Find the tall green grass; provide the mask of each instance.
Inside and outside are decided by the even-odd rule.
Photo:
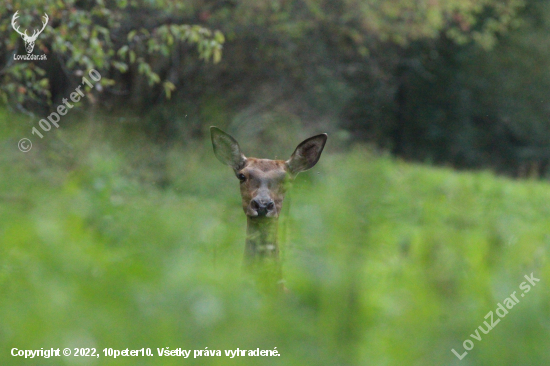
[[[208,140],[184,144],[156,145],[137,133],[84,122],[51,132],[26,155],[17,150],[17,141],[27,129],[3,132],[0,165],[0,365],[179,365],[190,363],[205,365],[544,365],[550,363],[550,272],[547,259],[550,249],[550,187],[546,182],[506,180],[487,173],[458,173],[450,170],[403,163],[358,146],[347,153],[333,152],[329,143],[317,167],[298,177],[285,203],[280,232],[285,275],[290,294],[278,297],[263,295],[240,278],[246,221],[240,205],[237,182],[230,170],[215,160]],[[450,351],[464,352],[462,345],[504,298],[508,297],[531,272],[542,280],[473,348],[461,362]],[[204,357],[186,360],[155,356],[159,347],[220,350],[255,349],[277,349],[281,357]],[[23,349],[92,347],[102,354],[99,359],[69,357],[27,360],[10,356],[12,347]],[[155,357],[104,357],[103,348],[136,349],[151,347]],[[300,139],[286,146],[289,155]]]

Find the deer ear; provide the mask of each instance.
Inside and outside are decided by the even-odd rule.
[[[223,163],[230,166],[235,170],[242,169],[246,160],[246,158],[240,149],[238,142],[233,137],[216,127],[210,127],[212,141],[214,152],[218,160]]]
[[[311,168],[318,162],[328,137],[327,134],[321,134],[308,138],[299,144],[289,160],[286,161],[289,171],[294,175]]]

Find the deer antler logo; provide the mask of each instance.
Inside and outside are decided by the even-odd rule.
[[[27,29],[23,32],[19,31],[19,26],[16,26],[16,20],[19,16],[17,10],[12,19],[12,26],[15,31],[20,34],[23,39],[25,43],[25,47],[28,54],[32,53],[36,40],[38,36],[45,28],[47,24],[49,19],[47,14],[44,15],[44,20],[42,29],[40,31],[34,30],[32,36],[27,36]]]

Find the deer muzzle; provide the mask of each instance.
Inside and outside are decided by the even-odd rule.
[[[252,214],[248,216],[269,217],[277,217],[277,214],[274,201],[268,197],[257,197],[252,199],[249,206],[250,208],[249,212]]]

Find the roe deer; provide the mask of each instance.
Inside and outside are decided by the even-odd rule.
[[[279,249],[277,241],[278,218],[280,213],[285,193],[290,182],[301,172],[312,168],[319,160],[327,139],[327,134],[321,134],[308,138],[298,145],[289,160],[275,160],[247,157],[242,153],[238,143],[234,138],[216,127],[210,127],[211,138],[215,154],[218,160],[231,167],[240,183],[243,209],[247,217],[247,233],[245,246],[244,259],[245,268],[255,275],[257,279],[269,289],[275,288],[277,283],[280,289],[286,290],[282,278],[282,271],[279,259]]]

